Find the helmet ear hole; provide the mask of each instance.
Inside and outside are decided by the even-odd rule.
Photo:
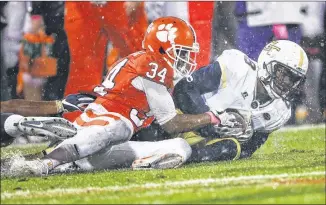
[[[166,54],[166,52],[164,50],[162,46],[159,48],[160,55],[161,54]]]

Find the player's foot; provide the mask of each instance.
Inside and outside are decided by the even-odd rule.
[[[25,134],[31,136],[43,136],[55,141],[58,140],[63,140],[69,138],[73,136],[77,133],[77,130],[73,124],[66,120],[62,118],[54,117],[25,117],[19,121],[16,125],[19,130]]]
[[[23,158],[18,158],[12,162],[8,172],[10,176],[16,177],[29,176],[45,176],[47,175],[49,170],[48,169],[47,165],[45,164],[41,161],[37,159],[38,160],[27,161]]]
[[[183,157],[177,154],[163,154],[161,155],[155,155],[148,157],[140,159],[135,160],[132,164],[132,169],[134,170],[153,169],[165,169],[176,168],[180,166],[184,163]]]
[[[221,139],[216,139],[208,141],[205,145],[204,147],[196,148],[194,147],[192,150],[192,154],[189,160],[188,161],[192,162],[213,161],[217,161],[234,160],[238,159],[240,157],[241,149],[240,143],[235,139],[233,138],[219,138]]]

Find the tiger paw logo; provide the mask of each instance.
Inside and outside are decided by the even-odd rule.
[[[178,29],[175,27],[173,27],[173,24],[169,24],[165,25],[166,24],[161,24],[158,28],[159,31],[156,34],[156,38],[157,36],[158,40],[165,43],[165,42],[170,41],[170,43],[174,43],[174,39],[176,38],[176,34],[175,33]]]

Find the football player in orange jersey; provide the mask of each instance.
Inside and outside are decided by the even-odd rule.
[[[79,129],[74,137],[65,140],[40,160],[27,161],[12,164],[11,170],[16,171],[15,175],[24,175],[29,172],[38,175],[44,175],[59,165],[98,155],[104,156],[110,153],[113,145],[120,144],[129,140],[135,131],[155,119],[168,134],[175,134],[189,131],[207,125],[222,126],[231,131],[236,124],[234,115],[226,112],[222,113],[212,110],[206,113],[195,115],[177,114],[172,97],[169,92],[178,81],[184,77],[191,81],[191,75],[196,67],[196,55],[199,51],[199,46],[196,40],[196,34],[190,24],[178,18],[172,17],[163,17],[154,21],[148,28],[143,41],[143,51],[131,54],[114,64],[101,85],[94,87],[94,91],[101,95],[87,107],[74,123]],[[177,155],[175,160],[169,159],[170,167],[165,162],[165,169],[180,166],[187,159],[181,160]],[[159,160],[166,160],[163,155]]]

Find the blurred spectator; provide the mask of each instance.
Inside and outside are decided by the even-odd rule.
[[[48,57],[46,62],[54,62],[50,60],[56,59],[56,75],[49,74],[46,82],[43,89],[43,100],[51,100],[62,99],[68,75],[69,70],[70,58],[69,50],[66,33],[64,29],[64,19],[65,7],[64,9],[65,2],[55,1],[54,2],[48,1],[33,1],[31,14],[32,18],[32,25],[38,24],[41,19],[37,16],[43,17],[45,29],[45,33],[48,37],[46,38],[49,40],[42,45],[47,45],[46,49],[48,49]],[[46,69],[52,69],[49,64]],[[51,38],[55,42],[51,43]]]
[[[234,14],[234,12],[235,2],[229,1],[219,1],[215,2],[214,3],[214,7],[212,27],[212,32],[211,57],[211,61],[215,60],[216,56],[220,55],[224,50],[229,49],[234,49],[235,47],[235,35],[237,27],[237,20]]]
[[[34,14],[31,18],[31,30],[25,34],[23,39],[21,48],[19,56],[19,70],[17,88],[17,93],[21,93],[23,91],[24,98],[28,100],[42,100],[43,86],[48,78],[57,75],[57,58],[53,57],[53,46],[55,41],[54,36],[45,34],[44,28],[43,17]],[[47,94],[51,93],[60,85],[51,84],[51,90],[46,90]]]
[[[65,95],[76,93],[81,90],[88,90],[92,86],[101,83],[102,79],[107,44],[109,39],[114,47],[119,49],[119,56],[123,57],[131,53],[141,49],[141,44],[147,25],[147,20],[145,21],[146,25],[142,25],[144,21],[139,22],[135,21],[137,8],[143,8],[143,2],[115,2],[96,1],[92,2],[66,2],[65,27],[68,37],[69,47],[71,55],[71,62],[70,69]]]
[[[182,1],[176,2],[172,2],[164,1],[166,2],[152,1],[145,1],[145,8],[149,23],[153,21],[157,18],[165,16],[174,16],[182,19],[188,21],[189,17],[188,10],[188,2]]]
[[[302,45],[306,52],[308,56],[310,69],[308,71],[306,81],[304,87],[304,98],[302,104],[297,111],[297,121],[301,122],[310,123],[320,123],[323,119],[323,109],[325,106],[325,104],[320,104],[324,101],[322,96],[325,85],[322,85],[324,79],[325,71],[325,50],[325,6],[325,2],[306,2],[304,11],[306,15],[303,22],[302,26],[303,34]],[[304,114],[300,118],[300,113]]]
[[[145,1],[145,9],[147,16],[148,22],[149,24],[156,19],[156,18],[161,17],[164,15],[164,7],[167,2],[151,1]]]
[[[321,52],[324,54],[323,59],[323,70],[321,76],[320,84],[319,89],[319,93],[320,105],[323,111],[324,121],[325,123],[326,121],[326,44],[325,46],[326,40],[326,5],[324,5],[324,28],[323,41],[322,45],[323,45]]]
[[[267,43],[275,39],[285,39],[300,43],[302,35],[300,26],[305,18],[304,5],[300,2],[241,2],[237,1],[235,7],[235,14],[238,19],[238,28],[236,34],[236,48],[242,51],[254,60],[257,60],[259,53]]]
[[[8,100],[15,97],[16,89],[15,90],[16,83],[16,79],[18,71],[18,54],[20,46],[20,42],[22,38],[25,19],[26,14],[27,10],[27,2],[1,2],[1,38],[1,80],[1,100]]]
[[[4,9],[6,5],[8,2],[6,1],[1,1],[0,4],[0,30],[1,32],[3,28],[7,25],[6,18],[4,14]]]
[[[2,30],[6,27],[7,23],[6,18],[4,13],[5,7],[8,2],[6,1],[2,1],[4,2],[0,2],[0,28],[1,36],[3,36]],[[3,75],[3,71],[5,70],[3,63],[3,58],[2,49],[1,47],[0,58],[0,66],[1,76]],[[5,95],[7,94],[3,93],[3,89],[5,89],[8,87],[4,87],[7,85],[3,85],[1,82],[0,90],[1,94],[1,100],[6,100],[7,97]],[[3,42],[2,37],[1,39],[1,45]],[[1,81],[2,82],[2,78]]]

